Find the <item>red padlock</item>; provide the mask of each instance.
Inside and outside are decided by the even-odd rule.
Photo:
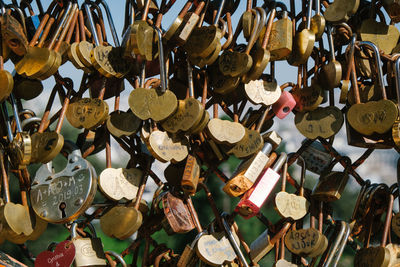
[[[290,93],[286,91],[282,91],[281,95],[277,102],[276,101],[273,105],[272,103],[272,109],[275,115],[280,119],[282,119],[286,117],[293,109],[296,105],[296,101],[291,93]],[[283,90],[287,87],[293,85],[290,83],[286,83],[281,86],[281,89]]]
[[[261,208],[265,201],[272,191],[281,176],[278,172],[285,162],[287,157],[286,153],[282,152],[272,168],[268,168],[260,177],[256,183],[246,192],[237,205],[234,212],[237,212],[246,219],[248,219],[258,214]]]

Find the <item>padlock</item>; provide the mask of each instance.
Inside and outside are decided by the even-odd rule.
[[[73,222],[71,229],[71,239],[75,247],[76,251],[74,266],[76,267],[95,266],[107,266],[106,259],[102,244],[101,239],[97,237],[94,227],[89,223],[89,228],[91,231],[93,236],[89,238],[89,237],[84,238],[77,235],[77,222]]]
[[[229,196],[236,197],[244,193],[251,188],[267,164],[269,160],[269,155],[272,151],[272,145],[269,143],[265,143],[263,149],[250,159],[242,162],[237,169],[230,180],[227,182],[223,188],[223,191],[229,195]]]
[[[290,228],[291,224],[290,222],[285,222],[281,229],[271,238],[270,239],[268,228],[260,235],[250,244],[250,257],[255,264],[259,261],[272,250],[276,242],[280,240]]]
[[[192,195],[196,193],[198,181],[199,181],[201,167],[201,163],[200,163],[198,158],[194,155],[189,154],[186,160],[186,162],[181,182],[181,185],[183,190],[186,194],[190,194]]]
[[[290,84],[285,84],[287,85],[282,85],[281,88],[283,90],[281,95],[277,102],[276,101],[273,105],[272,103],[272,109],[274,113],[279,119],[283,119],[284,118],[293,110],[296,105],[296,101],[291,93],[284,90]]]
[[[340,161],[336,160],[335,159],[321,175],[318,182],[315,186],[312,192],[312,197],[318,201],[329,202],[339,200],[344,189],[348,181],[349,177],[349,172],[352,167],[350,158],[346,157],[343,157],[343,161],[345,162],[345,167],[344,172],[332,171],[333,167]]]
[[[244,218],[248,219],[258,214],[263,204],[270,194],[281,176],[277,173],[281,168],[285,162],[287,157],[286,153],[282,152],[272,168],[269,168],[265,171],[261,175],[253,186],[246,193],[241,199],[235,208],[235,212],[237,212]]]
[[[237,241],[234,235],[230,226],[227,221],[228,215],[227,213],[222,213],[221,218],[221,219],[223,226],[225,232],[228,237],[228,239],[238,258],[241,264],[246,267],[250,267],[249,266],[241,250],[240,251],[240,246]]]
[[[333,233],[331,233],[332,240],[333,238],[335,239],[331,241],[332,245],[330,245],[329,249],[326,250],[325,253],[328,257],[321,257],[321,262],[324,258],[325,259],[327,260],[323,261],[324,266],[329,266],[332,262],[333,266],[337,265],[341,257],[345,247],[351,231],[350,227],[348,223],[344,221],[336,221],[335,224],[330,228],[333,228],[332,231],[329,229],[327,230]]]
[[[270,60],[272,61],[285,60],[289,57],[292,50],[293,34],[292,20],[289,17],[287,10],[285,10],[286,6],[282,5],[276,5],[282,7],[282,11],[277,13],[278,20],[273,23],[272,25],[270,41],[269,40],[268,49],[270,50],[271,56]]]
[[[306,169],[314,173],[318,174],[322,174],[323,171],[328,168],[329,164],[332,162],[333,158],[330,154],[318,140],[314,140],[301,154],[301,155],[304,159],[306,165]],[[302,140],[302,144],[308,140],[306,139]]]
[[[196,244],[200,237],[206,233],[206,231],[205,231],[198,233],[195,238],[190,245],[186,245],[185,249],[184,250],[181,255],[177,264],[177,267],[181,267],[192,266],[191,264],[195,264],[194,260],[195,261],[197,260],[195,256],[195,248]]]
[[[378,200],[382,203],[379,205],[376,201],[376,199],[372,199],[371,206],[368,214],[366,234],[367,235],[364,240],[364,247],[358,250],[357,251],[354,258],[354,267],[369,266],[396,266],[394,264],[398,255],[392,255],[391,250],[387,248],[388,235],[390,227],[390,223],[393,211],[392,212],[393,207],[394,197],[389,191],[387,185],[384,194],[385,198]],[[369,244],[370,238],[372,231],[377,229],[373,229],[373,220],[376,215],[374,214],[379,208],[386,209],[386,214],[384,224],[384,228],[382,232],[382,237],[379,246],[370,246]],[[381,214],[378,215],[380,218]],[[379,207],[380,205],[383,207]]]
[[[55,174],[52,167],[52,162],[42,165],[37,171],[33,180],[30,195],[31,204],[36,214],[44,220],[53,223],[61,223],[70,222],[78,218],[91,204],[97,191],[97,182],[95,169],[89,162],[83,158],[79,149],[71,141],[65,141],[63,149],[65,152],[69,152],[68,158],[68,162],[64,170]]]
[[[195,228],[194,222],[187,203],[186,203],[182,196],[177,196],[168,191],[166,191],[159,195],[157,203],[162,203],[156,205],[157,209],[160,209],[159,205],[163,207],[157,213],[164,214],[164,218],[161,220],[161,224],[166,232],[170,235],[177,233],[186,233],[190,231]]]
[[[276,194],[274,201],[275,209],[282,218],[290,218],[297,221],[302,218],[308,213],[308,209],[310,204],[308,200],[304,196],[304,186],[306,174],[305,162],[303,158],[299,156],[297,161],[301,163],[301,168],[300,187],[298,190],[298,195],[294,194],[286,193],[287,168],[288,168],[287,160],[294,154],[290,153],[287,158],[287,159],[283,168],[282,177],[283,175],[281,191]]]

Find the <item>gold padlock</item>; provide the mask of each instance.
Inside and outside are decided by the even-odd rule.
[[[334,160],[327,169],[321,176],[318,182],[312,192],[312,197],[318,201],[329,202],[339,200],[344,189],[348,181],[349,177],[349,173],[351,166],[351,160],[347,157],[343,157],[343,159],[346,163],[346,167],[343,172],[333,171],[332,172],[332,168],[340,161]]]

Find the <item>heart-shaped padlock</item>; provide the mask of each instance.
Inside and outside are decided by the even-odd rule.
[[[66,141],[63,148],[64,151],[69,152],[67,165],[65,169],[60,172],[56,173],[52,170],[52,161],[46,164],[41,166],[36,173],[31,187],[30,198],[32,206],[36,214],[44,220],[53,223],[63,223],[70,222],[74,220],[89,207],[93,200],[96,192],[97,186],[96,174],[92,165],[82,157],[80,150],[72,142]]]

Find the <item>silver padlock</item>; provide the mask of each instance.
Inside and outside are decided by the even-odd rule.
[[[71,239],[75,247],[76,252],[75,257],[74,266],[77,267],[95,266],[98,267],[103,266],[107,266],[105,254],[103,250],[103,246],[101,242],[101,239],[97,237],[94,227],[89,223],[88,227],[91,231],[93,235],[91,238],[85,238],[78,236],[76,229],[77,227],[77,223],[73,223],[71,229]]]
[[[67,165],[61,172],[55,173],[52,166],[52,162],[43,165],[37,170],[31,186],[30,198],[33,209],[38,216],[47,222],[56,223],[67,223],[73,221],[81,215],[91,204],[95,196],[97,188],[97,182],[96,173],[93,166],[86,160],[82,157],[81,152],[78,147],[71,142],[65,140],[63,151],[69,152]]]

